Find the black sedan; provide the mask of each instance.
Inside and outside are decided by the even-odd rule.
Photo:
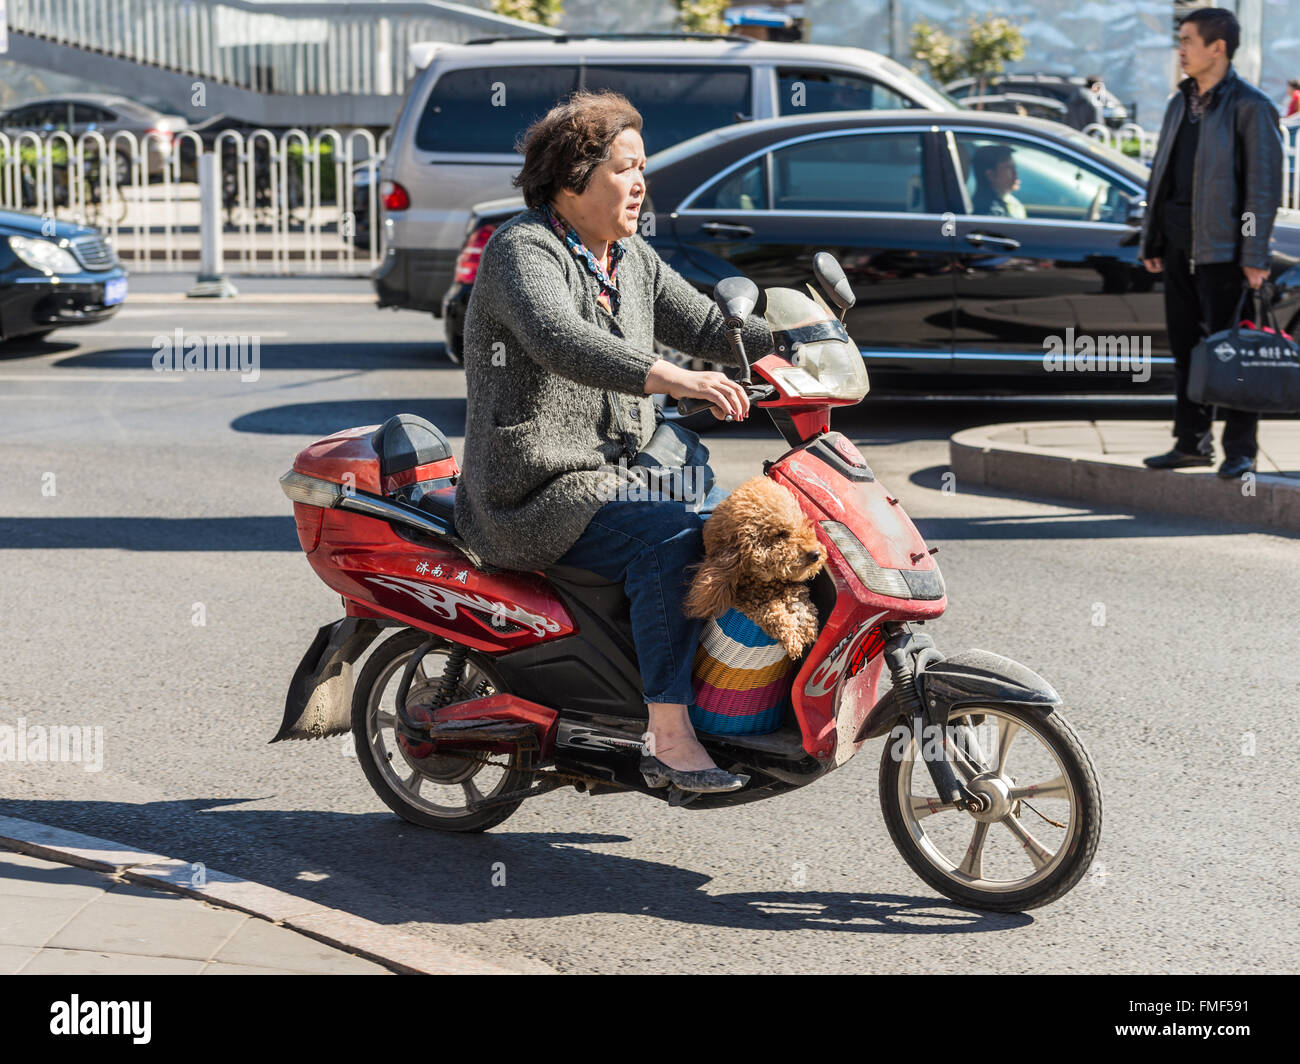
[[[114,316],[127,295],[127,274],[107,240],[96,229],[47,219],[37,215],[0,210],[0,340],[39,337],[61,327],[98,322]]]
[[[761,286],[803,287],[816,250],[829,250],[842,263],[858,297],[845,325],[867,361],[874,382],[967,385],[1024,388],[1038,385],[1075,392],[1109,384],[1140,385],[1173,373],[1158,277],[1147,272],[1137,257],[1148,169],[1060,124],[1005,115],[871,111],[757,121],[716,130],[655,155],[646,165],[649,189],[641,230],[665,260],[704,292],[727,274],[742,273]],[[490,227],[521,209],[520,201],[496,201],[472,217],[457,277],[445,300],[449,348],[456,351],[475,263]],[[1300,316],[1300,214],[1282,210],[1275,227],[1273,270],[1280,322],[1292,333]]]

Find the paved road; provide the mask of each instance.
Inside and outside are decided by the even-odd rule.
[[[463,374],[437,356],[438,326],[425,316],[339,303],[221,306],[133,302],[112,322],[0,353],[0,561],[6,622],[0,721],[102,726],[103,764],[0,763],[0,811],[95,834],[222,869],[494,958],[517,950],[572,972],[1118,972],[1297,971],[1296,859],[1300,837],[1287,795],[1300,777],[1300,754],[1291,734],[1300,695],[1296,540],[945,488],[946,437],[959,426],[1028,418],[1162,416],[1150,403],[876,401],[838,419],[941,552],[951,610],[931,631],[943,649],[980,646],[1023,660],[1058,686],[1102,776],[1106,820],[1096,873],[1057,905],[1022,916],[979,915],[937,899],[892,849],[875,797],[879,742],[818,786],[771,802],[702,815],[627,796],[588,798],[567,790],[529,804],[488,835],[446,838],[400,822],[370,793],[346,740],[270,746],[288,679],[316,628],[341,612],[301,558],[277,477],[312,438],[407,409],[431,417],[457,438],[463,427]],[[261,378],[152,372],[152,339],[180,325],[189,332],[260,335]],[[773,433],[745,430],[711,440],[719,477],[731,487],[779,449]],[[506,885],[492,886],[493,863],[505,862]]]

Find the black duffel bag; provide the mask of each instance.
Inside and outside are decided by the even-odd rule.
[[[1263,413],[1300,413],[1300,346],[1283,334],[1269,300],[1256,298],[1256,328],[1241,328],[1241,316],[1245,300],[1252,290],[1246,285],[1234,313],[1232,327],[1208,336],[1195,347],[1190,356],[1187,394],[1193,402],[1236,410]]]

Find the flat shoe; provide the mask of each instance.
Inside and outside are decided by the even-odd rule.
[[[649,787],[658,788],[674,785],[680,790],[702,793],[714,793],[738,790],[749,782],[750,776],[733,774],[716,767],[704,770],[686,771],[674,769],[653,756],[646,755],[641,758],[639,768]]]
[[[1255,459],[1244,457],[1230,457],[1225,459],[1217,471],[1218,477],[1226,479],[1234,479],[1247,473],[1255,471]]]

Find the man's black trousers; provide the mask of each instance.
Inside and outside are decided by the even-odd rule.
[[[1177,449],[1187,453],[1213,454],[1212,428],[1216,408],[1191,402],[1186,395],[1191,351],[1204,337],[1230,327],[1245,281],[1241,267],[1235,263],[1199,264],[1192,274],[1188,250],[1172,245],[1166,248],[1163,258],[1163,279],[1166,317],[1170,345],[1175,361],[1176,395],[1174,430]],[[1257,452],[1256,433],[1259,414],[1219,408],[1216,413],[1225,420],[1222,442],[1226,458],[1245,457],[1255,459]],[[1242,315],[1248,315],[1254,304],[1247,299]]]

